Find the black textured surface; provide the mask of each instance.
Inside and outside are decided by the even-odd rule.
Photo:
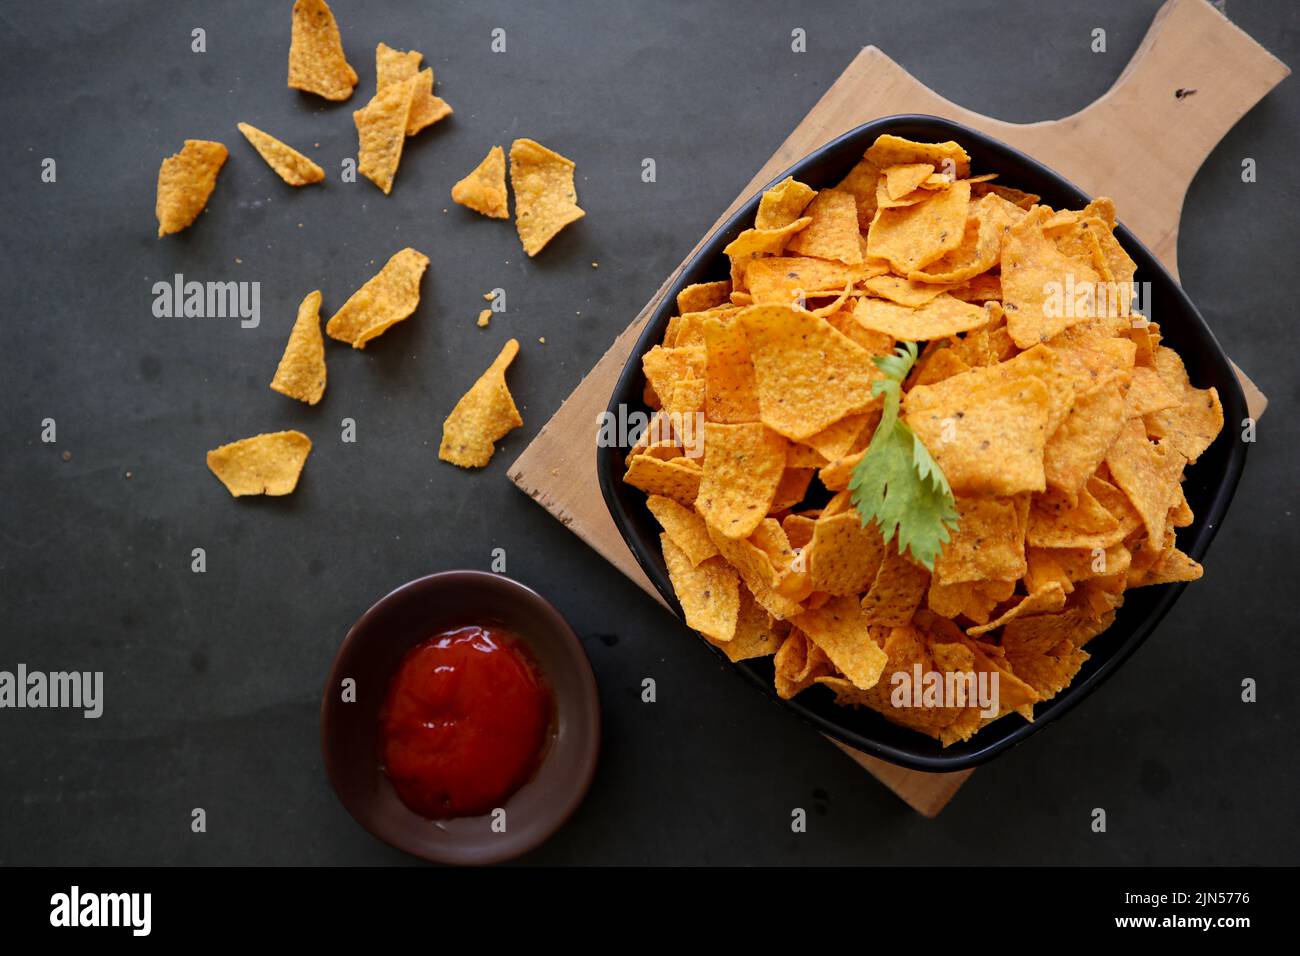
[[[508,463],[862,45],[873,42],[938,92],[982,113],[1023,121],[1069,114],[1111,85],[1144,34],[1158,3],[944,3],[436,4],[340,0],[333,6],[361,83],[351,102],[335,105],[284,88],[290,3],[117,1],[0,9],[1,307],[6,333],[0,360],[0,668],[104,670],[106,707],[99,721],[64,711],[0,710],[0,863],[409,863],[349,820],[324,781],[317,740],[318,693],[336,646],[355,617],[390,588],[434,569],[488,567],[492,548],[505,548],[509,573],[552,599],[586,642],[601,687],[606,747],[592,792],[569,826],[527,860],[551,863],[1283,863],[1297,858],[1294,568],[1297,443],[1293,281],[1300,92],[1290,78],[1232,130],[1198,175],[1186,200],[1179,253],[1184,284],[1224,345],[1273,400],[1209,565],[1144,648],[1071,716],[974,775],[938,821],[924,821],[800,722],[765,702],[673,620],[506,481]],[[266,389],[300,297],[319,286],[330,313],[394,251],[410,243],[432,257],[418,314],[359,353],[330,342],[327,396],[312,410]],[[530,262],[508,223],[485,220],[449,203],[446,191],[495,143],[529,135],[576,160],[584,218]],[[350,115],[373,89],[373,47],[380,41],[424,51],[456,116],[409,142],[392,196],[337,176],[356,143]],[[524,345],[510,382],[525,419],[484,472],[461,472],[435,458],[442,417],[511,333]],[[297,492],[287,499],[231,499],[204,467],[205,450],[240,436],[297,426],[317,443]],[[157,164],[187,137],[220,139],[232,150],[207,213],[185,234],[158,241],[152,212]],[[151,285],[179,271],[191,279],[260,281],[262,321],[153,318]],[[326,184],[297,191],[281,184],[233,128],[246,120],[301,148],[327,168]],[[1300,63],[1300,13],[1285,4],[1231,1],[1227,13],[1286,62]],[[484,332],[473,325],[484,291],[505,287],[511,310]],[[1260,703],[1239,702],[1242,678],[1259,680]],[[1090,30],[1107,29],[1109,53],[1089,53]],[[1107,808],[1109,833],[1089,831],[1091,808]],[[789,832],[793,807],[809,810],[808,833]],[[791,28],[807,29],[808,53],[790,53]],[[1259,182],[1240,182],[1241,158],[1257,159]],[[489,52],[492,28],[507,29],[508,53]],[[207,574],[190,573],[192,548],[207,549]],[[641,183],[641,158],[656,158],[658,182]],[[342,418],[357,420],[357,443],[339,442]],[[640,703],[643,678],[658,681],[658,703]],[[190,52],[192,28],[207,30],[207,54]],[[40,182],[42,158],[57,159],[57,183]],[[58,443],[40,442],[42,419],[57,420]],[[192,808],[207,810],[207,833],[190,832]]]

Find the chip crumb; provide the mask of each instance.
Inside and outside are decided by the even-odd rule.
[[[133,478],[133,473],[130,471],[126,471],[124,475],[125,478],[129,480]]]
[[[538,340],[540,344],[546,344],[546,340],[544,336],[540,336]]]
[[[491,314],[491,309],[484,309],[479,312],[476,325],[481,328],[487,328],[489,325]]]
[[[599,268],[599,263],[595,261],[591,262],[591,267],[594,269]]]
[[[72,460],[72,453],[69,451],[64,451],[61,456],[63,461],[67,462]]]

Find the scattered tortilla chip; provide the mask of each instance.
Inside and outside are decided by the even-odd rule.
[[[1000,261],[1004,234],[1013,220],[1007,204],[997,196],[986,196],[972,202],[961,243],[955,248],[923,269],[910,273],[909,279],[930,283],[953,283],[973,280],[990,269]]]
[[[420,299],[420,281],[428,265],[428,257],[409,247],[393,255],[377,275],[360,287],[328,321],[325,332],[332,338],[351,344],[354,348],[364,349],[367,342],[380,335],[393,325],[405,319],[415,311]]]
[[[444,422],[438,458],[464,468],[487,466],[495,450],[494,443],[523,423],[506,383],[505,372],[519,351],[518,340],[511,338],[490,366],[460,399]]]
[[[510,178],[515,195],[516,227],[525,251],[530,257],[535,256],[567,225],[583,217],[586,213],[578,206],[574,177],[575,163],[529,139],[516,139],[510,151]]]
[[[920,163],[930,164],[937,171],[949,173],[959,178],[968,176],[970,171],[970,157],[959,144],[951,141],[936,144],[915,142],[890,134],[886,134],[878,137],[864,157],[881,169],[898,165]]]
[[[408,80],[392,84],[380,90],[363,109],[355,111],[353,115],[359,138],[358,171],[369,179],[386,194],[390,193],[399,164],[406,135],[406,126],[418,84],[418,76]]]
[[[729,538],[748,538],[768,513],[785,468],[787,441],[760,422],[730,425],[710,422],[705,425],[705,459],[696,507],[707,523]]]
[[[219,142],[200,140],[186,140],[181,151],[163,160],[159,170],[156,201],[156,216],[159,222],[158,237],[178,232],[188,227],[205,208],[216,183],[217,176],[228,155],[226,147]]]
[[[452,187],[451,197],[455,202],[491,218],[509,219],[506,188],[504,151],[501,146],[493,146],[484,159],[476,168]]]
[[[322,293],[318,290],[307,295],[299,306],[297,317],[285,349],[270,386],[273,390],[311,405],[317,404],[323,395],[327,379],[323,337],[321,333],[319,311]]]
[[[1029,545],[1040,548],[1107,548],[1123,540],[1124,532],[1118,519],[1085,489],[1081,489],[1076,498],[1054,491],[1035,496],[1030,511],[1026,540]]]
[[[347,63],[343,50],[338,26],[328,5],[322,0],[296,0],[292,12],[291,44],[289,54],[288,87],[319,95],[331,101],[342,101],[349,98],[358,81],[357,72]]]
[[[804,612],[791,622],[823,651],[835,667],[860,689],[869,689],[879,681],[888,658],[885,651],[870,637],[866,615],[855,596],[833,598],[818,610]]]
[[[299,431],[288,431],[261,434],[221,446],[207,453],[207,465],[234,497],[264,494],[274,496],[286,495],[293,492],[312,447],[310,439]]]
[[[713,557],[695,566],[666,532],[660,535],[662,549],[669,576],[688,625],[713,641],[729,641],[735,636],[739,607],[739,580],[735,571],[721,558]]]
[[[319,182],[324,179],[324,171],[318,164],[274,137],[246,123],[237,123],[237,128],[283,181],[292,186],[300,186]]]
[[[761,420],[770,428],[792,440],[803,441],[850,414],[862,412],[876,401],[871,394],[871,384],[880,375],[868,352],[838,332],[823,319],[801,310],[778,306],[753,306],[739,313],[735,319],[744,327],[754,368]]]
[[[454,111],[445,101],[433,94],[435,79],[432,68],[420,69],[419,65],[424,56],[417,51],[401,52],[380,43],[376,48],[377,87],[380,92],[389,86],[414,80],[414,93],[407,119],[405,133],[409,137],[451,115]]]
[[[860,244],[855,200],[851,193],[833,189],[822,189],[804,211],[804,218],[810,218],[810,224],[798,231],[785,245],[793,254],[839,261],[851,266],[862,263],[863,254]]]
[[[1159,558],[1150,568],[1128,574],[1126,582],[1128,587],[1136,587],[1197,580],[1203,576],[1203,569],[1200,564],[1176,548],[1171,548],[1161,554]]]

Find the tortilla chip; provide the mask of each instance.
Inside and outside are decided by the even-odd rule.
[[[880,171],[875,164],[864,158],[856,165],[835,188],[849,192],[854,196],[857,209],[859,230],[866,232],[877,210],[876,192]]]
[[[1123,540],[1124,532],[1119,520],[1085,489],[1080,489],[1076,499],[1054,490],[1034,497],[1030,512],[1026,541],[1030,546],[1042,548],[1107,548]]]
[[[739,610],[739,580],[735,571],[720,557],[710,558],[696,567],[666,532],[660,535],[663,554],[669,577],[684,614],[687,625],[713,641],[730,641],[735,635]]]
[[[970,157],[958,143],[950,141],[939,143],[918,143],[890,134],[885,134],[878,137],[870,148],[866,151],[865,158],[882,170],[891,166],[920,163],[930,164],[937,171],[950,173],[960,178],[968,176],[970,171]]]
[[[408,246],[392,256],[380,271],[353,294],[326,324],[326,332],[331,338],[351,344],[354,348],[364,349],[367,342],[380,335],[393,325],[405,319],[415,311],[420,301],[420,281],[428,265],[428,257]]]
[[[1223,427],[1224,419],[1222,406],[1215,388],[1197,389],[1187,385],[1177,406],[1153,412],[1144,416],[1146,431],[1152,437],[1160,439],[1186,458],[1189,464],[1195,463],[1199,457],[1213,442]]]
[[[322,168],[307,157],[270,135],[246,123],[236,124],[239,130],[267,163],[283,181],[292,186],[300,186],[319,182],[324,179],[324,172]]]
[[[650,495],[646,502],[648,508],[672,541],[682,551],[694,567],[719,553],[709,536],[706,525],[698,513],[665,496]]]
[[[789,304],[799,296],[806,296],[819,292],[839,292],[853,277],[853,271],[845,264],[807,257],[775,256],[751,260],[744,271],[744,279],[755,303],[774,303]]]
[[[855,200],[851,193],[834,189],[822,189],[804,211],[804,218],[811,218],[811,224],[801,230],[785,246],[793,254],[840,261],[848,265],[859,265],[864,258],[860,244]]]
[[[399,164],[406,135],[407,124],[419,79],[414,77],[408,80],[392,84],[380,90],[363,109],[355,111],[353,116],[359,139],[358,171],[370,180],[386,194],[390,193]]]
[[[299,307],[297,317],[285,349],[270,386],[273,390],[311,405],[317,404],[323,395],[327,379],[323,337],[321,333],[319,311],[322,294],[317,290],[305,297]]]
[[[1182,454],[1165,442],[1155,443],[1148,441],[1140,421],[1130,420],[1120,432],[1107,454],[1106,463],[1116,483],[1141,517],[1151,547],[1161,547],[1170,507],[1175,503],[1178,492],[1178,484],[1187,460]]]
[[[755,658],[775,655],[782,643],[788,626],[779,623],[760,606],[756,602],[746,587],[739,589],[739,609],[734,637],[729,641],[724,642],[710,641],[720,648],[733,663]]]
[[[731,290],[730,280],[719,281],[693,284],[684,288],[677,294],[676,301],[679,314],[683,316],[692,313],[702,312],[728,303]]]
[[[914,191],[934,175],[934,167],[927,163],[907,163],[895,165],[882,169],[886,193],[889,199],[897,200]],[[944,182],[950,185],[952,180],[948,179]]]
[[[855,446],[864,447],[871,435],[867,430],[871,424],[870,432],[874,432],[874,423],[880,420],[876,410],[866,413],[850,415],[805,439],[803,444],[810,447],[821,457],[822,461],[812,466],[816,467],[841,457],[853,450],[858,450]]]
[[[964,237],[970,197],[970,184],[958,182],[947,189],[931,193],[921,202],[904,208],[880,209],[870,227],[868,234],[868,253],[888,259],[897,273],[906,276],[927,266],[960,246]]]
[[[1154,369],[1138,365],[1131,370],[1129,385],[1125,399],[1125,418],[1141,417],[1151,413],[1177,407],[1182,402],[1179,394],[1169,389]]]
[[[491,218],[509,219],[506,188],[504,151],[501,146],[493,146],[480,164],[452,187],[451,198],[455,202]]]
[[[515,196],[516,227],[525,251],[530,257],[535,256],[567,225],[583,217],[586,213],[578,206],[574,179],[575,163],[529,139],[517,139],[512,143],[510,177]]]
[[[1060,611],[1065,605],[1066,595],[1062,585],[1057,582],[1052,582],[1027,596],[1003,613],[1000,617],[985,624],[973,626],[967,629],[967,634],[973,638],[997,629],[1014,619],[1044,612]]]
[[[834,597],[818,610],[805,612],[791,622],[827,655],[832,664],[857,687],[864,690],[873,687],[879,680],[888,658],[885,652],[870,636],[866,616],[855,596]]]
[[[1020,526],[1017,515],[1017,501],[1012,498],[955,496],[960,521],[935,561],[934,580],[945,585],[993,580],[1013,581],[1023,576],[1026,570],[1024,539],[1025,529]]]
[[[734,260],[747,260],[762,255],[779,255],[786,247],[792,237],[804,230],[814,221],[810,218],[804,217],[793,221],[783,226],[769,229],[748,229],[743,231],[723,249],[724,253]]]
[[[1043,464],[1050,396],[1042,381],[1032,376],[980,379],[980,369],[950,377],[934,385],[914,387],[905,397],[904,418],[940,466],[955,494],[1008,496],[1025,491],[1041,491],[1046,487]]]
[[[698,494],[702,471],[698,460],[682,457],[675,457],[665,460],[651,454],[638,454],[630,458],[623,481],[651,495],[661,495],[672,499],[684,505],[692,506]]]
[[[943,338],[986,325],[989,319],[989,313],[980,306],[964,302],[944,293],[918,308],[910,308],[877,298],[860,298],[853,315],[864,328],[891,336],[901,341],[926,341]]]
[[[986,196],[972,202],[961,244],[924,268],[910,274],[909,279],[932,283],[952,283],[970,281],[990,269],[1000,261],[1003,237],[1013,220],[1005,202],[996,196]]]
[[[748,538],[768,513],[785,468],[787,441],[758,422],[732,425],[710,422],[705,425],[705,454],[703,472],[696,507],[707,523],[729,538]]]
[[[897,626],[908,624],[927,591],[930,579],[929,572],[900,554],[892,543],[886,543],[881,563],[870,589],[860,601],[867,621],[873,624]]]
[[[486,466],[495,451],[494,443],[523,423],[506,383],[505,372],[519,351],[518,340],[511,338],[490,366],[462,397],[444,422],[439,458],[464,468]]]
[[[818,678],[831,675],[834,669],[824,652],[797,629],[792,629],[774,657],[774,683],[778,696],[785,700],[791,698],[816,682]]]
[[[819,518],[812,525],[812,534],[807,555],[807,566],[812,589],[838,596],[857,596],[869,590],[884,557],[885,544],[874,522],[864,529],[857,513],[853,511]]]
[[[1109,382],[1076,399],[1073,408],[1047,441],[1044,452],[1044,472],[1048,485],[1072,496],[1077,495],[1102,461],[1125,421],[1126,411],[1123,389],[1118,382]]]
[[[453,109],[445,101],[433,94],[435,79],[432,68],[419,69],[423,55],[417,51],[401,52],[380,43],[376,50],[377,88],[381,91],[390,85],[415,80],[413,97],[407,120],[405,133],[409,137],[453,114]]]
[[[1171,548],[1160,555],[1158,559],[1150,568],[1128,574],[1126,581],[1127,587],[1139,587],[1160,584],[1199,580],[1203,575],[1203,569],[1200,564],[1176,548]]]
[[[221,446],[207,453],[207,465],[234,497],[264,494],[274,496],[286,495],[293,492],[312,447],[311,439],[296,430],[261,434]]]
[[[882,275],[869,278],[862,285],[868,291],[879,297],[912,309],[921,308],[947,290],[946,285],[915,282],[895,275]]]
[[[817,193],[812,188],[791,178],[787,178],[763,193],[755,218],[755,228],[762,230],[778,229],[787,225],[802,217],[805,209]]]
[[[159,224],[158,237],[181,231],[191,225],[205,207],[216,183],[217,176],[228,155],[226,147],[219,142],[200,140],[186,140],[181,151],[163,160],[158,175],[156,202],[156,214]]]
[[[318,95],[331,101],[343,101],[349,98],[358,81],[358,75],[347,62],[343,50],[338,26],[328,5],[322,0],[296,0],[292,10],[291,44],[289,53],[288,86]]]
[[[1070,307],[1066,293],[1069,288],[1094,287],[1101,277],[1087,262],[1064,255],[1043,231],[1043,224],[1051,213],[1046,207],[1037,207],[1006,231],[1002,252],[1002,290],[1008,330],[1017,347],[1027,348],[1051,338],[1070,326],[1090,318],[1088,311]]]
[[[868,352],[835,330],[824,320],[805,311],[779,306],[752,306],[735,317],[745,330],[754,370],[762,422],[775,431],[795,441],[803,441],[850,414],[862,412],[876,401],[871,394],[871,383],[880,376]]]

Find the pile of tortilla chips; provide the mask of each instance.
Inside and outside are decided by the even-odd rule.
[[[1180,486],[1185,467],[1205,451],[1224,424],[1216,391],[1193,387],[1177,353],[1162,343],[1159,325],[1130,310],[1135,266],[1114,236],[1114,204],[1099,198],[1080,211],[1056,211],[1036,203],[1039,198],[970,174],[970,158],[957,143],[924,144],[882,135],[840,185],[818,191],[788,178],[763,194],[754,225],[727,246],[731,279],[689,286],[679,296],[663,340],[642,359],[652,423],[627,459],[626,481],[649,494],[648,505],[661,526],[665,564],[688,624],[734,661],[774,655],[776,690],[785,699],[821,683],[845,706],[865,706],[949,745],[1013,710],[1032,721],[1034,706],[1068,687],[1088,655],[1084,645],[1112,623],[1129,587],[1198,579],[1203,569],[1175,546],[1175,530],[1194,520]],[[882,375],[873,361],[907,340],[925,346],[904,387],[902,415],[948,477],[961,519],[931,571],[898,553],[897,541],[861,524],[848,487],[881,413],[870,385]],[[971,699],[901,707],[894,674],[925,674],[998,676],[996,718]]]

